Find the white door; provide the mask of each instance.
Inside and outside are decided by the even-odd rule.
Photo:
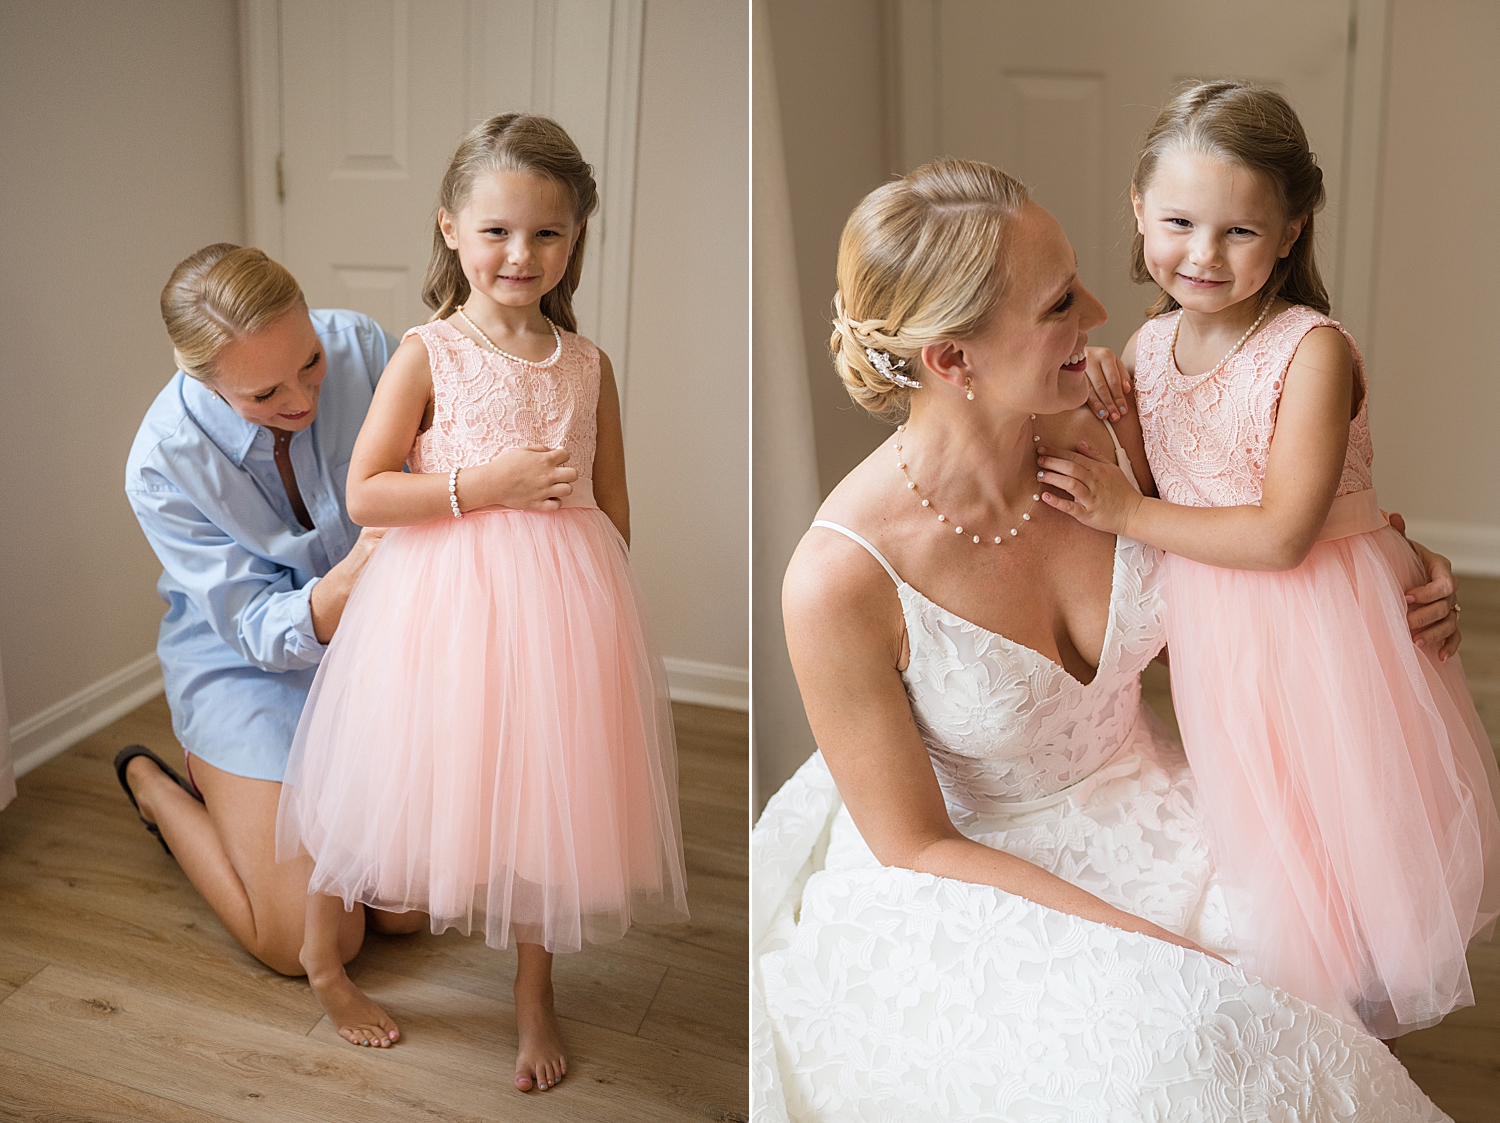
[[[1274,86],[1296,107],[1324,173],[1329,204],[1316,223],[1320,266],[1331,289],[1338,278],[1341,254],[1340,205],[1347,160],[1355,18],[1366,5],[1354,0],[1259,0],[1255,5],[1208,0],[1089,0],[903,0],[893,27],[900,50],[901,80],[897,106],[900,155],[906,168],[939,155],[959,155],[994,163],[1022,179],[1064,226],[1078,254],[1081,279],[1106,305],[1111,320],[1094,338],[1117,349],[1140,323],[1155,288],[1133,286],[1128,277],[1133,224],[1127,189],[1138,142],[1171,92],[1187,80],[1232,77]]]
[[[548,114],[563,124],[595,169],[603,205],[591,221],[584,276],[575,300],[581,330],[616,357],[617,370],[627,369],[625,333],[643,0],[248,0],[241,6],[247,78],[247,155],[252,239],[296,275],[313,306],[349,308],[368,313],[395,335],[430,317],[419,290],[432,249],[438,186],[457,142],[469,128],[497,112],[519,110]]]

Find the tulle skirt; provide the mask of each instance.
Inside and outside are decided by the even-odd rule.
[[[1388,528],[1318,543],[1301,566],[1279,574],[1222,569],[1168,555],[1167,625],[1174,707],[1211,828],[1244,969],[1341,1018],[1359,1022],[1384,1039],[1430,1025],[1473,999],[1465,958],[1469,940],[1490,931],[1500,910],[1500,774],[1456,657],[1442,663],[1410,640],[1403,590],[1426,582],[1419,562],[1401,535]]]
[[[621,537],[598,508],[580,507],[551,512],[494,511],[391,530],[379,544],[353,592],[317,675],[293,742],[277,820],[277,857],[285,861],[304,847],[316,861],[309,889],[386,910],[428,912],[433,931],[482,929],[489,944],[503,948],[511,937],[562,952],[621,937],[633,921],[683,919],[687,914],[676,784],[675,746],[664,670],[647,633],[641,596]]]

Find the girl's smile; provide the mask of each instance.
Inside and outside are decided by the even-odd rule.
[[[540,175],[498,170],[477,177],[459,213],[440,212],[439,220],[445,243],[456,252],[471,291],[466,308],[488,332],[499,335],[542,329],[535,305],[562,280],[579,231],[570,194],[561,184]]]
[[[1146,268],[1158,285],[1191,313],[1213,315],[1243,304],[1246,316],[1254,317],[1260,293],[1278,260],[1288,255],[1303,227],[1304,219],[1286,220],[1279,199],[1261,174],[1197,151],[1182,149],[1164,155],[1142,194],[1131,193],[1138,228],[1143,237]]]

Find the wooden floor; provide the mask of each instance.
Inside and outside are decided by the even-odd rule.
[[[18,799],[0,815],[0,1120],[144,1123],[232,1120],[261,1123],[554,1121],[743,1121],[747,1119],[747,720],[744,714],[693,706],[676,706],[682,814],[692,920],[687,925],[633,929],[624,941],[555,960],[556,995],[570,1057],[569,1076],[555,1090],[527,1096],[512,1087],[516,1033],[510,991],[515,955],[454,934],[368,939],[350,974],[401,1022],[404,1041],[392,1050],[359,1050],[336,1037],[304,982],[275,975],[237,947],[173,862],[139,824],[117,784],[109,761],[124,743],[145,742],[180,767],[165,704],[158,698],[20,780]]]
[[[1396,1049],[1417,1084],[1458,1123],[1497,1123],[1500,1119],[1500,941],[1472,945],[1467,955],[1477,1004],[1453,1013],[1438,1026],[1402,1037]],[[1460,578],[1459,600],[1463,607],[1464,638],[1460,653],[1476,705],[1493,745],[1500,749],[1500,579]],[[1153,664],[1143,681],[1148,702],[1174,728],[1167,673],[1159,664]]]

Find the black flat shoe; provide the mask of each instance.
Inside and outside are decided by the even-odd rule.
[[[190,795],[201,803],[203,799],[187,781],[149,749],[141,745],[131,745],[121,749],[114,759],[114,766],[119,783],[150,834],[156,837],[168,855],[172,854],[156,823],[148,822],[140,812],[139,806],[126,778],[127,766],[132,759],[141,756],[147,757],[166,775]]]

